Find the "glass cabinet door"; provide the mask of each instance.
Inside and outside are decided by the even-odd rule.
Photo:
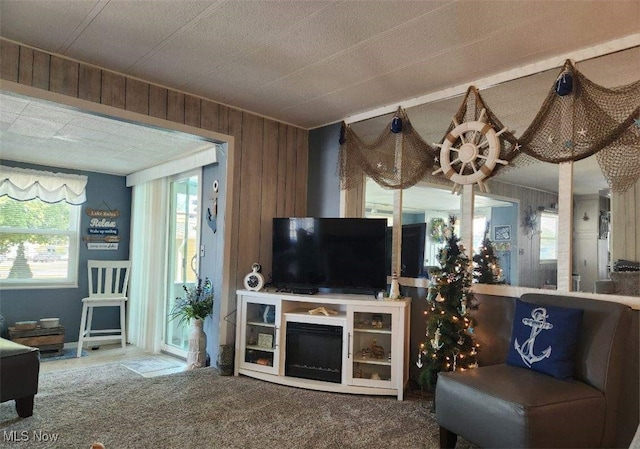
[[[348,333],[349,347],[347,369],[347,382],[353,385],[366,386],[382,388],[392,388],[393,383],[392,356],[391,350],[393,346],[392,326],[395,321],[395,312],[383,309],[379,311],[369,308],[367,312],[353,308],[348,311],[347,320],[350,328]]]
[[[241,335],[241,349],[244,353],[241,362],[241,367],[272,374],[279,374],[280,346],[280,301],[267,298],[255,298],[245,297],[242,303],[242,313],[245,319]]]

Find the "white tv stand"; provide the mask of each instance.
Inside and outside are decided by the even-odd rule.
[[[391,301],[374,299],[372,295],[326,294],[304,295],[263,290],[258,292],[237,290],[237,324],[235,348],[235,375],[244,375],[280,384],[303,388],[344,393],[396,396],[401,401],[408,376],[410,299]],[[341,382],[317,380],[285,375],[286,356],[287,324],[293,322],[342,327]],[[321,312],[312,314],[308,311],[322,307],[333,313],[326,315]]]

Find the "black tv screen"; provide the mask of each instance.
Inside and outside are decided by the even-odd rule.
[[[273,241],[272,282],[276,288],[289,290],[322,288],[338,292],[375,292],[385,290],[387,281],[385,268],[386,254],[385,236],[386,232],[386,219],[345,218],[273,218]]]
[[[401,262],[399,276],[403,277],[416,278],[427,277],[428,275],[424,262],[426,238],[426,223],[417,223],[402,225]],[[392,239],[392,227],[387,227],[387,248],[386,271],[388,275],[391,275]]]

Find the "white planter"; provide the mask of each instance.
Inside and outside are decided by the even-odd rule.
[[[195,319],[193,322],[192,331],[189,337],[188,345],[187,362],[186,370],[189,370],[206,366],[206,334],[203,330],[203,320],[199,319]]]

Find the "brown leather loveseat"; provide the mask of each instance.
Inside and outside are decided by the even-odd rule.
[[[11,400],[15,400],[16,411],[20,417],[30,417],[33,413],[34,397],[38,390],[38,381],[40,362],[39,349],[22,345],[0,337],[0,402],[5,402]]]
[[[614,447],[616,438],[617,406],[621,393],[625,344],[631,321],[631,308],[618,303],[574,297],[563,297],[540,294],[526,294],[521,297],[522,301],[539,305],[553,305],[584,310],[575,359],[574,381],[566,381],[528,369],[504,364],[498,364],[461,372],[443,372],[439,374],[435,393],[436,419],[440,427],[440,447],[454,447],[458,434],[478,446],[496,448],[547,448],[570,447],[579,448]]]

